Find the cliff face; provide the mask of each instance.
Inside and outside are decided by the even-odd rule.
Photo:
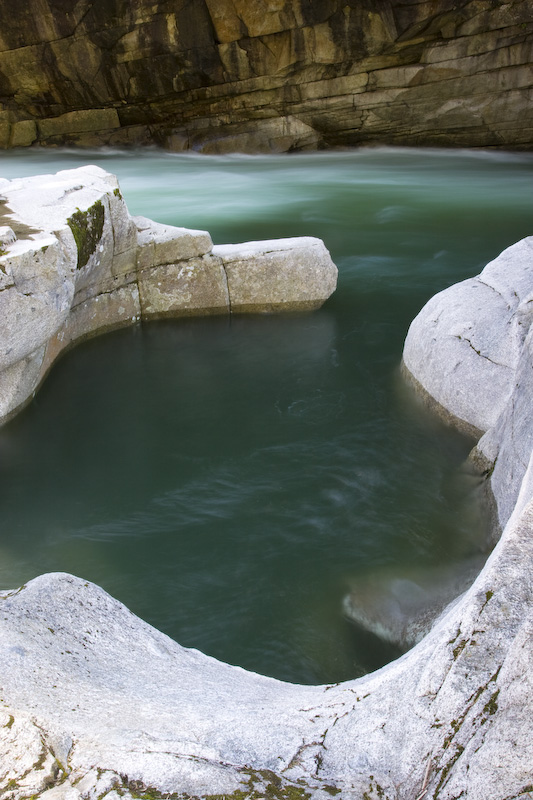
[[[373,143],[530,149],[533,145],[533,87],[532,72],[533,18],[528,0],[337,0],[114,0],[28,0],[14,11],[8,4],[0,4],[0,147],[46,144],[115,145],[156,143],[175,150],[191,148],[211,152],[245,151],[280,151]]]

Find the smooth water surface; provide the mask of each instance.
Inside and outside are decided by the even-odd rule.
[[[0,587],[15,587],[44,571],[67,571],[97,582],[141,616],[184,644],[262,673],[300,682],[330,682],[356,676],[395,657],[399,652],[343,620],[340,602],[354,580],[383,571],[402,572],[457,560],[477,550],[481,542],[472,519],[469,481],[459,470],[471,444],[431,420],[411,399],[397,373],[409,321],[433,293],[477,272],[504,248],[533,230],[533,157],[524,155],[386,149],[277,157],[171,155],[158,152],[19,151],[1,155],[1,175],[10,178],[96,163],[117,174],[130,211],[167,223],[209,230],[217,243],[310,234],[323,238],[340,270],[339,289],[322,310],[311,314],[166,321],[127,329],[86,342],[60,360],[29,408],[0,431]]]

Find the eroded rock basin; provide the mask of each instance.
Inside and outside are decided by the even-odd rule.
[[[436,797],[453,797],[465,790],[468,797],[527,795],[527,765],[523,766],[529,733],[524,697],[529,689],[523,667],[528,655],[528,581],[517,581],[515,570],[527,567],[529,547],[526,486],[520,506],[488,564],[472,589],[413,651],[377,674],[336,686],[296,687],[247,673],[182,648],[139,621],[91,584],[63,575],[45,576],[3,599],[5,625],[2,675],[16,674],[3,685],[6,720],[2,731],[11,771],[25,763],[29,771],[5,774],[11,791],[38,793],[55,783],[54,792],[102,793],[155,791],[202,796],[210,794],[301,796],[327,796],[337,789],[346,797],[413,797],[427,789]],[[98,620],[110,620],[105,630]]]

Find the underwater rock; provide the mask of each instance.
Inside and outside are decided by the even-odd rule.
[[[460,596],[474,581],[486,561],[486,557],[480,555],[444,565],[399,571],[393,569],[352,581],[351,591],[343,599],[343,611],[347,618],[352,622],[382,639],[405,650],[413,646],[427,634],[438,617],[450,603]]]

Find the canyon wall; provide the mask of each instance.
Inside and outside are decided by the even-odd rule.
[[[533,236],[506,249],[477,276],[447,289],[430,301],[411,325],[404,351],[404,374],[454,423],[483,432],[474,457],[486,465],[480,482],[491,489],[502,535],[474,584],[440,616],[427,636],[405,655],[376,672],[354,680],[319,686],[289,684],[220,662],[196,650],[184,648],[137,617],[93,583],[62,573],[43,574],[18,589],[0,590],[0,796],[5,800],[282,800],[460,800],[532,800],[533,725],[533,418],[530,410],[533,393]],[[136,295],[125,271],[136,252],[141,313],[154,314],[153,301],[168,302],[169,277],[179,273],[166,262],[186,250],[185,269],[210,245],[206,234],[162,231],[158,224],[128,217],[112,177],[95,167],[2,185],[18,235],[6,244],[4,280],[20,303],[3,307],[16,346],[26,340],[33,309],[48,296],[53,311],[73,314],[63,331],[80,333],[80,324],[113,322],[128,311],[124,292]],[[230,277],[236,261],[257,258],[257,245],[240,246],[241,256],[224,248],[213,255]],[[55,229],[65,209],[69,215],[57,236],[36,229],[46,217]],[[37,211],[33,200],[44,188],[46,197]],[[105,307],[100,318],[94,310],[97,301]],[[102,281],[105,262],[113,268]],[[69,263],[77,277],[69,283]],[[28,258],[28,241],[37,252]],[[50,256],[61,249],[65,260]],[[65,265],[58,281],[53,272]],[[73,231],[87,230],[85,240]]]
[[[322,241],[311,236],[214,246],[208,232],[163,225],[143,217],[130,217],[115,177],[97,166],[88,166],[47,175],[9,181],[0,178],[0,391],[0,426],[31,399],[58,355],[81,339],[115,328],[153,318],[227,314],[292,312],[317,309],[336,288],[337,269]]]
[[[29,0],[14,11],[8,4],[0,5],[0,147],[47,145],[115,146],[157,144],[176,151],[190,149],[206,152],[277,152],[369,144],[483,147],[530,150],[533,144],[532,15],[529,0],[341,0],[82,0]]]

